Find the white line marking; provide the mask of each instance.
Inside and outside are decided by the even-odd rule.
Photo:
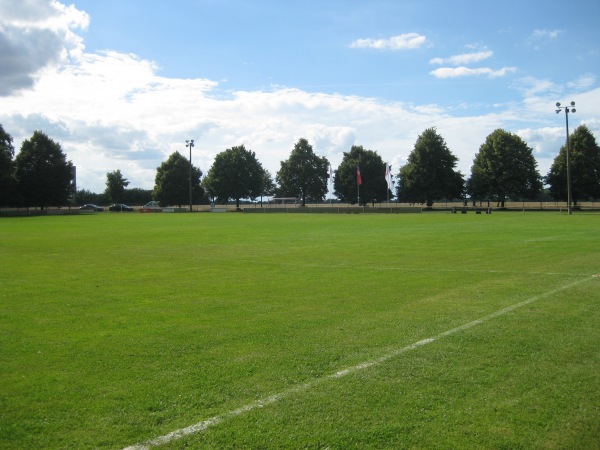
[[[544,298],[573,287],[591,279],[584,278],[513,305],[509,306],[483,317],[451,329],[432,337],[421,340],[409,345],[395,350],[385,355],[371,361],[367,361],[357,365],[340,370],[333,374],[298,385],[281,392],[245,405],[241,407],[210,418],[185,428],[180,429],[145,442],[126,447],[124,450],[147,450],[153,447],[167,444],[184,437],[202,432],[223,422],[226,418],[237,416],[255,409],[270,405],[293,394],[307,390],[325,381],[338,379],[346,376],[384,363],[402,354],[434,342],[439,339],[471,328]]]

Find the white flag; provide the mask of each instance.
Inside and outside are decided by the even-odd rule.
[[[386,163],[386,168],[385,177],[387,184],[389,190],[391,191],[393,187],[393,184],[391,172],[391,167],[390,165]]]

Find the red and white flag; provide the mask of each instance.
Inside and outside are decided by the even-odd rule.
[[[357,183],[359,186],[362,185],[362,180],[359,166],[357,164]]]

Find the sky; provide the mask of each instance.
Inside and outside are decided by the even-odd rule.
[[[326,156],[335,170],[353,144],[376,151],[397,175],[422,131],[434,126],[458,160],[457,168],[468,178],[475,155],[489,134],[499,128],[521,136],[533,150],[541,175],[546,175],[566,136],[565,113],[556,114],[555,102],[576,103],[576,113],[569,114],[569,131],[584,123],[600,140],[600,26],[599,0],[444,0],[73,0],[0,0],[0,123],[14,139],[15,150],[38,129],[56,141],[77,168],[77,187],[99,193],[105,191],[106,173],[119,169],[133,188],[153,189],[156,168],[176,150],[189,158],[186,140],[194,139],[192,162],[206,175],[217,154],[239,144],[254,152],[273,178],[300,138],[306,138],[318,156]]]

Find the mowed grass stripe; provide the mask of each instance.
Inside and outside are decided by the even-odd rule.
[[[3,281],[0,297],[1,392],[0,440],[6,448],[117,448],[186,427],[204,417],[215,417],[268,396],[380,357],[393,351],[588,276],[599,273],[599,249],[594,216],[527,215],[457,216],[446,214],[410,216],[305,216],[224,214],[154,215],[99,214],[94,216],[11,219],[0,221],[0,275]],[[580,338],[582,347],[598,341],[598,331],[585,326],[596,319],[597,291],[584,284],[571,291],[563,291],[555,313],[586,331]],[[228,433],[250,446],[291,446],[285,437],[267,444],[258,432],[235,419],[198,438],[221,448]],[[599,385],[593,374],[594,358],[585,360],[575,346],[571,365],[589,376],[572,394]],[[329,437],[326,425],[311,424],[309,417],[287,429],[269,413],[264,417],[289,435],[316,427],[308,435]],[[290,410],[288,402],[312,410],[305,393],[297,398],[293,395],[268,411]],[[345,438],[327,441],[336,448],[360,425],[347,416]],[[445,361],[444,374],[460,373],[464,359]],[[357,389],[352,375],[339,385],[349,394]],[[508,345],[496,349],[497,359],[519,351]],[[536,340],[536,330],[518,329],[524,340]],[[584,317],[570,317],[571,308],[580,302]],[[395,406],[384,401],[377,409],[389,413]],[[322,405],[336,402],[326,394],[319,394]],[[568,332],[559,322],[549,322],[563,335]],[[360,422],[370,410],[352,412]],[[372,438],[372,445],[379,448],[386,438]],[[486,408],[479,400],[468,407],[474,410]],[[409,427],[421,422],[406,416]],[[397,435],[413,436],[393,426]],[[515,411],[526,422],[532,416]],[[416,391],[429,389],[422,385],[413,385]],[[462,393],[469,393],[470,385],[462,385]],[[524,379],[537,376],[524,370]],[[318,445],[306,436],[305,445]],[[260,420],[253,411],[248,420]],[[474,347],[484,356],[487,348]]]

